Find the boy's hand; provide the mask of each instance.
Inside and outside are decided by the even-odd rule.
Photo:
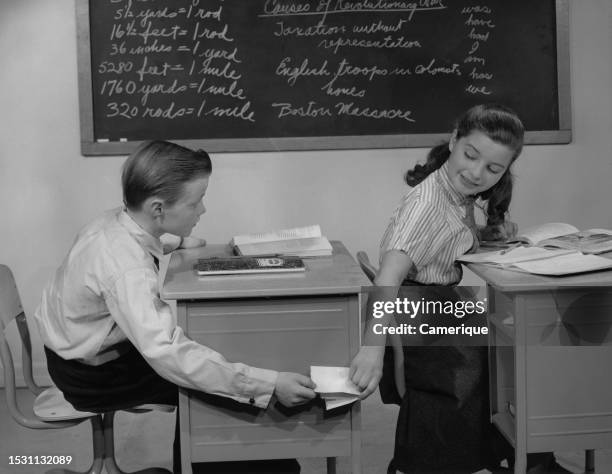
[[[361,390],[360,398],[364,399],[374,392],[382,376],[383,359],[385,346],[362,346],[360,350],[353,360],[350,367],[349,376],[352,382],[356,384]]]
[[[189,237],[183,237],[182,242],[180,246],[180,248],[186,249],[191,248],[202,247],[206,245],[206,240],[200,238],[188,236]]]
[[[313,389],[317,385],[308,377],[300,374],[289,372],[280,372],[277,379],[274,394],[281,404],[287,407],[296,406],[307,402],[317,396]]]

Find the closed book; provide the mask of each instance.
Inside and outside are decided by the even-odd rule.
[[[305,272],[305,266],[301,258],[296,257],[274,256],[264,256],[260,257],[215,257],[199,259],[196,268],[197,274],[202,276],[217,275],[230,275],[241,274],[264,273],[284,273]]]

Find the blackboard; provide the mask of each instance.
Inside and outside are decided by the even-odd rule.
[[[568,0],[117,0],[76,0],[82,150],[84,154],[126,154],[145,139],[166,139],[215,152],[428,146],[439,142],[451,130],[455,117],[474,103],[499,102],[510,106],[521,116],[528,131],[526,143],[567,143],[571,138],[569,97]]]

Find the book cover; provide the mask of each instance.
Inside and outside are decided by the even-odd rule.
[[[299,272],[305,271],[305,266],[301,258],[293,257],[267,256],[269,257],[216,257],[199,259],[196,268],[197,274],[202,276],[213,275],[247,274],[252,273],[276,273]]]

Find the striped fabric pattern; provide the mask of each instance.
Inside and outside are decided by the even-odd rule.
[[[435,171],[406,194],[392,216],[389,224],[382,238],[380,246],[380,259],[388,251],[393,249],[405,252],[412,259],[418,273],[411,279],[419,283],[447,285],[458,283],[461,279],[462,273],[460,265],[454,262],[456,258],[468,252],[476,243],[473,232],[466,223],[467,208],[475,206],[473,199],[465,196],[456,191],[449,180],[446,162],[441,168]]]

